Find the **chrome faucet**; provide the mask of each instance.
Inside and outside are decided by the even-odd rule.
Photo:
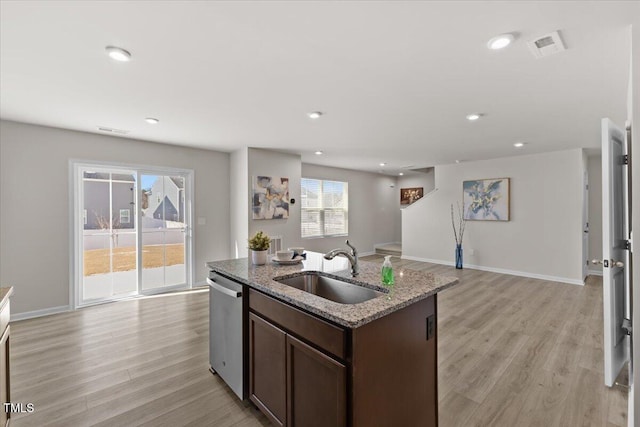
[[[343,255],[347,257],[350,262],[351,266],[351,273],[353,277],[358,276],[359,272],[357,249],[346,240],[346,245],[351,249],[350,251],[340,248],[335,249],[331,251],[324,255],[324,259],[331,260],[338,255]]]

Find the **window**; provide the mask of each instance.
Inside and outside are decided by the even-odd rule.
[[[130,222],[130,210],[128,209],[121,209],[119,210],[120,214],[120,224],[129,224]]]
[[[344,182],[303,178],[301,178],[301,237],[316,237],[348,235],[348,183]]]

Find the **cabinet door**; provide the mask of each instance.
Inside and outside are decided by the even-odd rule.
[[[4,427],[8,423],[9,414],[4,411],[4,402],[10,402],[10,385],[9,356],[9,334],[10,330],[8,325],[0,339],[0,406],[0,426]]]
[[[282,426],[286,425],[286,333],[250,312],[249,317],[250,385],[250,400],[277,425]]]
[[[288,407],[288,426],[295,427],[323,427],[332,426],[341,427],[346,425],[346,367],[317,350],[287,334],[286,340],[287,348],[287,385]]]

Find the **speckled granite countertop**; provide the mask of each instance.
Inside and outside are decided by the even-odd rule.
[[[3,307],[13,293],[13,287],[0,287],[0,308]]]
[[[437,293],[457,283],[458,279],[454,277],[447,277],[406,269],[395,269],[395,283],[385,295],[357,304],[340,304],[275,281],[273,278],[296,274],[305,271],[320,271],[331,277],[338,277],[346,281],[385,292],[386,288],[381,282],[380,263],[360,261],[360,274],[355,278],[351,278],[349,263],[345,257],[337,257],[330,261],[324,259],[321,253],[307,252],[307,260],[295,265],[277,265],[269,260],[265,266],[253,266],[247,258],[210,262],[206,263],[209,269],[219,273],[279,299],[341,325],[351,328],[356,328]]]

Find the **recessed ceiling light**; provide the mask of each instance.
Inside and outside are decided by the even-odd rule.
[[[324,113],[319,111],[315,111],[307,114],[309,118],[313,119],[317,119],[321,117]]]
[[[150,124],[155,124],[159,123],[159,119],[155,118],[147,117],[149,118],[145,118],[145,121]]]
[[[131,53],[126,50],[118,47],[112,46],[107,46],[105,49],[110,58],[117,61],[123,62],[127,62],[131,60]]]
[[[314,152],[316,153],[314,154],[318,155],[322,155],[323,153],[324,152],[319,150]]]
[[[401,172],[400,171],[399,176],[403,176],[404,174],[405,173]]]
[[[508,34],[502,34],[491,39],[488,41],[487,45],[490,49],[495,50],[503,49],[509,45],[514,41],[514,35],[506,33]]]
[[[458,164],[462,161],[459,160],[455,160],[455,163]]]
[[[525,143],[523,142],[517,142],[513,144],[515,148],[520,148],[524,147]]]
[[[475,121],[482,117],[482,114],[480,113],[472,113],[466,116],[467,120],[471,121]]]
[[[379,166],[383,167],[386,166],[386,163],[382,162],[378,164],[380,165]]]

